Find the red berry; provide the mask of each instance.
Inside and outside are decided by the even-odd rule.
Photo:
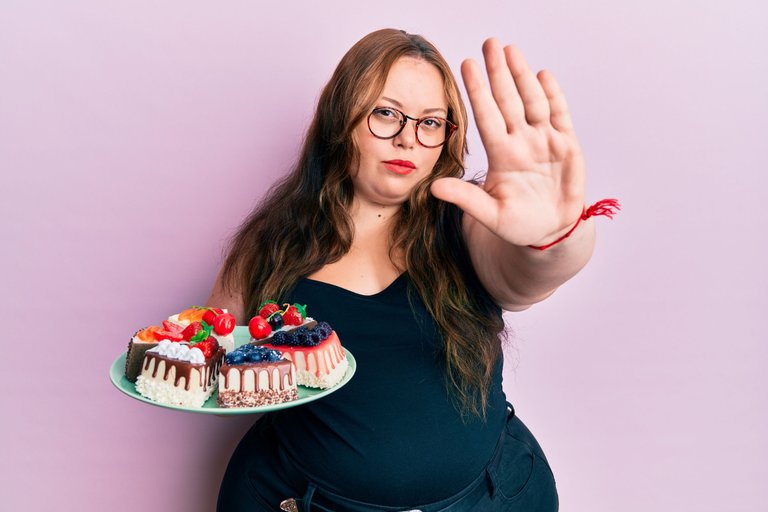
[[[218,352],[219,348],[219,344],[217,340],[213,337],[208,337],[206,340],[196,343],[193,348],[197,348],[200,349],[206,359],[209,359]]]
[[[168,320],[164,320],[163,323],[163,328],[166,332],[167,331],[180,334],[184,329],[184,327]]]
[[[289,306],[286,312],[282,314],[285,325],[291,325],[298,326],[302,324],[304,320],[303,316],[295,306]]]
[[[272,331],[272,329],[266,319],[261,316],[255,316],[250,320],[249,325],[249,331],[252,337],[257,340],[266,338]]]
[[[203,354],[206,359],[210,359],[213,353],[212,346],[206,342],[200,342],[196,344],[195,343],[194,347],[199,349]]]
[[[273,301],[268,301],[263,304],[259,311],[259,316],[265,319],[276,312],[280,310],[279,305]]]
[[[181,342],[184,338],[180,332],[174,332],[160,329],[152,333],[157,341],[161,341],[167,339],[173,342]]]
[[[224,314],[221,314],[215,318],[213,324],[213,328],[216,334],[223,335],[227,335],[233,332],[236,322],[234,316],[228,313]]]
[[[223,310],[219,308],[208,308],[204,314],[202,319],[209,325],[213,325],[216,317],[222,314]]]
[[[182,336],[185,341],[189,341],[193,336],[203,329],[201,322],[193,322],[185,328],[183,330],[181,333]]]

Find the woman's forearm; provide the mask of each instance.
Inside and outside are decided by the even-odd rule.
[[[500,238],[484,226],[470,217],[465,217],[464,231],[473,265],[482,283],[500,306],[507,310],[514,311],[522,310],[548,297],[561,285],[572,277],[584,267],[592,255],[595,243],[595,227],[593,218],[582,221],[569,237],[543,251],[524,246],[513,245]],[[551,239],[556,241],[560,234],[555,234]]]

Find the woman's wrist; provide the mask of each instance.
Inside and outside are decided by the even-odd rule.
[[[614,214],[620,209],[620,205],[617,199],[603,199],[588,207],[584,207],[582,213],[572,226],[563,234],[555,237],[553,241],[542,245],[529,245],[528,247],[536,250],[543,251],[569,238],[576,230],[583,221],[593,216],[598,216],[603,215],[612,219]]]

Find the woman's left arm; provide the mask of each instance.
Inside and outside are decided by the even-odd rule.
[[[545,251],[529,247],[549,245],[569,232],[580,218],[585,205],[585,165],[564,96],[553,76],[544,70],[534,75],[520,51],[512,46],[502,47],[496,39],[489,39],[482,45],[490,88],[484,82],[478,65],[469,59],[462,64],[462,73],[480,135],[487,154],[489,167],[484,184],[478,186],[456,178],[441,178],[432,184],[432,193],[438,198],[455,204],[465,211],[463,229],[474,267],[482,283],[499,305],[508,310],[521,310],[547,297],[582,268],[590,259],[595,243],[594,219],[583,220],[569,236]]]

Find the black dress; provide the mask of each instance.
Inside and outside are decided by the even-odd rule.
[[[218,511],[251,510],[276,510],[283,498],[302,498],[310,485],[358,502],[403,510],[448,499],[477,481],[494,459],[493,475],[483,492],[488,501],[464,505],[454,510],[557,510],[557,498],[551,472],[537,443],[508,406],[502,386],[502,360],[496,365],[490,390],[487,419],[462,418],[452,401],[444,380],[444,370],[439,353],[440,335],[416,293],[409,293],[409,280],[406,272],[382,291],[368,297],[325,283],[303,278],[295,287],[287,300],[308,305],[308,315],[330,324],[357,361],[357,372],[346,386],[321,400],[267,415],[246,434],[229,462],[220,493]],[[343,511],[343,507],[338,504],[321,510]]]

